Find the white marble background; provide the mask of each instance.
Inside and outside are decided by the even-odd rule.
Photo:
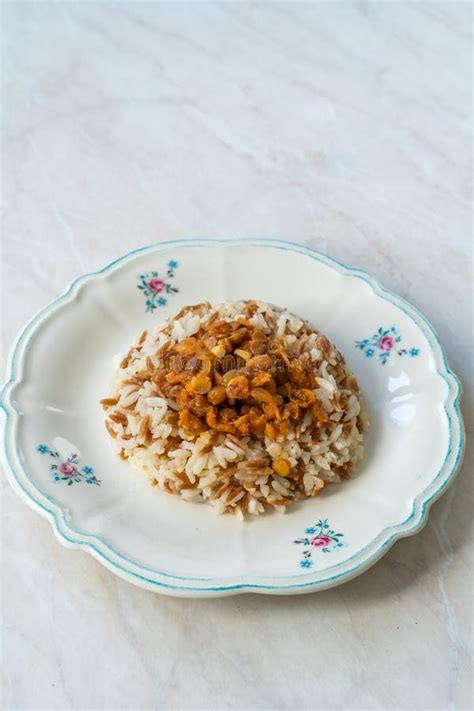
[[[156,240],[189,236],[263,236],[297,240],[367,270],[422,310],[440,332],[452,366],[464,381],[466,424],[472,433],[471,246],[471,4],[458,2],[191,2],[12,2],[3,4],[4,147],[3,334],[5,353],[22,324],[78,274],[97,268],[127,250]],[[117,579],[86,554],[66,550],[55,541],[48,523],[24,506],[2,478],[3,707],[11,709],[472,709],[472,456],[468,453],[462,473],[450,491],[435,507],[422,534],[399,542],[379,564],[360,578],[335,590],[299,597],[243,596],[202,602],[167,598],[139,590]]]

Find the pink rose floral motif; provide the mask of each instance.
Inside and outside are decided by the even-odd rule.
[[[328,537],[323,535],[319,535],[319,536],[312,538],[310,542],[312,546],[319,547],[325,547],[331,544],[331,539]]]
[[[401,347],[402,337],[399,331],[394,325],[389,328],[385,329],[381,326],[378,330],[371,338],[367,338],[360,341],[355,341],[355,346],[363,352],[366,358],[378,357],[381,364],[384,365],[395,355],[402,356],[417,357],[420,353],[420,349],[415,347],[409,348],[405,348]]]
[[[175,272],[178,267],[178,262],[174,260],[170,260],[167,264],[166,269],[166,275],[161,277],[158,271],[145,272],[137,276],[140,283],[136,286],[142,292],[146,299],[146,312],[153,312],[156,308],[166,306],[168,302],[168,297],[173,294],[178,293],[178,288],[172,284]]]
[[[59,472],[65,476],[65,477],[69,477],[74,475],[76,471],[77,471],[75,466],[74,466],[68,462],[61,462],[58,467]]]
[[[148,283],[149,288],[154,292],[158,293],[159,292],[163,291],[165,287],[165,283],[162,279],[158,278],[152,278]]]
[[[66,457],[62,457],[59,452],[45,444],[39,444],[36,448],[37,452],[42,455],[48,455],[54,460],[49,469],[54,481],[57,482],[66,481],[68,486],[72,486],[75,483],[85,482],[87,484],[101,485],[101,481],[95,476],[93,467],[87,465],[81,467],[78,454],[73,452]]]
[[[393,347],[395,344],[395,342],[393,338],[389,336],[384,336],[379,342],[379,346],[382,350],[386,351],[390,351]]]
[[[294,541],[294,543],[301,545],[303,549],[302,553],[302,557],[299,562],[299,566],[304,569],[310,569],[313,565],[312,555],[315,548],[323,553],[328,553],[338,548],[342,548],[345,544],[341,540],[344,534],[338,533],[331,529],[327,519],[324,520],[320,520],[314,525],[305,529],[305,536]]]

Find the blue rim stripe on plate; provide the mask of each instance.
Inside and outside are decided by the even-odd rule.
[[[464,450],[464,428],[459,406],[462,389],[459,380],[449,367],[446,355],[438,337],[431,324],[418,310],[403,299],[383,287],[367,273],[359,269],[348,267],[318,251],[292,243],[278,240],[218,240],[200,239],[162,242],[133,250],[114,260],[101,269],[76,278],[59,297],[46,306],[27,323],[20,333],[10,353],[9,364],[9,377],[2,389],[0,404],[6,415],[4,426],[3,455],[10,478],[31,504],[49,519],[59,540],[77,546],[82,546],[110,568],[116,570],[121,577],[131,576],[151,586],[183,591],[205,592],[267,590],[316,589],[323,586],[328,587],[340,578],[349,579],[370,567],[397,539],[410,535],[423,526],[431,503],[438,498],[452,480],[461,460]],[[200,247],[213,245],[226,246],[249,246],[279,249],[300,253],[327,265],[342,273],[357,277],[368,283],[375,294],[380,296],[404,312],[424,334],[430,344],[433,358],[440,354],[444,372],[436,366],[436,373],[447,383],[448,391],[444,405],[449,427],[449,443],[444,462],[437,474],[423,492],[414,498],[411,514],[401,523],[386,528],[369,543],[348,559],[322,571],[312,571],[308,573],[288,576],[275,576],[278,580],[303,578],[318,575],[335,568],[342,567],[382,539],[374,553],[352,568],[320,579],[290,584],[269,585],[248,581],[236,584],[207,585],[203,587],[176,585],[152,579],[126,568],[112,559],[91,541],[94,540],[107,551],[140,570],[180,581],[210,582],[217,579],[178,576],[144,567],[127,558],[107,544],[99,537],[74,530],[66,521],[61,507],[37,488],[19,461],[19,468],[29,485],[56,507],[58,512],[46,506],[39,500],[20,482],[11,463],[7,439],[10,418],[12,434],[17,412],[10,398],[11,389],[19,381],[15,377],[18,366],[16,359],[21,347],[25,351],[36,327],[70,295],[75,288],[102,274],[112,271],[115,266],[130,261],[139,254],[181,247]],[[451,405],[458,428],[457,449],[454,461],[449,470],[445,472],[447,463],[453,451],[453,432],[452,419],[447,409],[454,392],[454,397]],[[445,479],[435,491],[421,503],[419,516],[415,517],[418,503],[442,474],[446,474]],[[86,541],[72,538],[63,531],[58,522],[58,514],[61,522],[68,533],[91,539]],[[432,342],[433,337],[439,353],[435,352]],[[413,525],[407,529],[407,524],[415,518]]]

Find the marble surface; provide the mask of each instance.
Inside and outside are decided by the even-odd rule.
[[[82,272],[97,268],[124,251],[157,240],[193,236],[264,236],[300,241],[368,271],[409,300],[433,322],[465,387],[464,409],[468,434],[472,433],[472,231],[470,169],[472,4],[455,2],[207,3],[16,2],[3,4],[4,157],[4,214],[2,299],[4,354],[24,322]],[[25,507],[2,478],[2,529],[3,709],[470,709],[473,701],[472,676],[472,453],[468,450],[463,469],[453,487],[433,508],[427,527],[417,536],[399,542],[372,570],[341,588],[300,597],[240,596],[202,602],[156,596],[120,581],[86,554],[65,550],[56,541],[47,522]]]

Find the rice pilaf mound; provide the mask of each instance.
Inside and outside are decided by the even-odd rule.
[[[121,361],[115,376],[112,394],[101,401],[106,414],[106,427],[116,446],[120,457],[151,479],[151,483],[188,501],[210,503],[218,513],[259,514],[272,507],[280,511],[299,498],[316,496],[326,484],[348,478],[363,453],[362,440],[363,420],[357,379],[347,369],[344,358],[330,341],[307,322],[276,306],[256,301],[225,302],[214,307],[207,303],[186,307],[150,332],[145,331]]]

